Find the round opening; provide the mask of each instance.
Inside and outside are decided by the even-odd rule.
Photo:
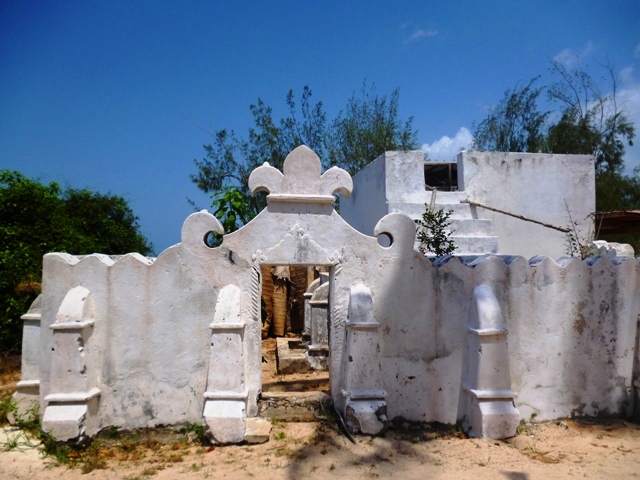
[[[222,243],[223,237],[222,235],[218,233],[213,231],[208,231],[205,235],[203,239],[204,244],[209,248],[214,248],[218,246]]]
[[[390,247],[393,243],[393,237],[388,233],[380,233],[377,237],[377,241],[380,246],[386,248]]]

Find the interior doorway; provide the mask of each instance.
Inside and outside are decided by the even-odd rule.
[[[261,265],[262,367],[262,393],[283,392],[318,392],[329,393],[328,346],[330,266]],[[322,290],[316,292],[322,285]]]

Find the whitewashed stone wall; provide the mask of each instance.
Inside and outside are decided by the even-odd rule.
[[[320,160],[307,147],[299,147],[286,158],[284,175],[266,164],[255,171],[250,180],[251,191],[268,190],[268,207],[242,229],[225,236],[220,248],[208,248],[203,241],[208,232],[223,230],[219,222],[205,211],[190,215],[182,228],[182,243],[168,249],[155,260],[131,254],[116,258],[96,254],[82,258],[56,253],[45,255],[39,349],[27,358],[38,358],[41,412],[46,412],[50,393],[62,394],[65,356],[54,350],[54,324],[67,293],[80,286],[85,291],[87,328],[82,349],[68,351],[68,355],[82,355],[93,399],[82,427],[85,436],[111,425],[127,428],[199,422],[204,414],[213,439],[223,443],[241,440],[247,418],[256,417],[261,380],[260,266],[285,264],[327,266],[330,270],[330,381],[332,398],[339,412],[356,416],[361,430],[374,432],[383,420],[401,416],[409,420],[453,423],[468,415],[461,397],[464,352],[473,291],[481,283],[493,290],[506,323],[510,378],[521,418],[543,420],[578,415],[627,415],[633,413],[633,382],[639,300],[640,267],[634,258],[558,260],[501,256],[449,257],[434,263],[414,250],[415,227],[411,219],[398,213],[384,216],[374,228],[374,235],[387,234],[394,240],[390,248],[379,246],[377,239],[357,232],[334,211],[332,192],[349,195],[352,180],[343,170],[333,168],[320,177]],[[232,382],[217,362],[215,331],[240,340],[231,360],[241,371]],[[375,350],[371,355],[348,342],[348,325],[366,337]],[[66,392],[78,399],[83,392]]]
[[[587,217],[595,211],[595,177],[593,156],[573,155],[485,152],[460,152],[457,158],[458,170],[458,190],[463,191],[465,200],[497,209],[560,228],[570,227],[568,209],[576,223],[579,239],[587,244],[592,221]],[[420,218],[431,198],[431,191],[425,190],[423,153],[419,151],[387,151],[354,176],[355,194],[340,202],[340,213],[358,231],[371,235],[378,220],[388,213],[403,213],[415,219]],[[498,237],[498,253],[504,255],[518,255],[528,258],[538,255],[545,255],[555,259],[567,254],[567,233],[484,208],[471,206],[472,218],[491,220],[493,234]],[[461,209],[470,206],[452,204],[445,199],[449,194],[441,192],[436,196],[437,205],[449,209]]]
[[[595,212],[595,173],[593,156],[587,155],[569,155],[526,153],[483,152],[470,151],[458,153],[458,188],[465,191],[468,200],[559,227],[570,227],[567,208],[577,226],[578,236],[586,244],[593,221],[588,216]],[[536,255],[545,255],[556,259],[566,254],[566,233],[490,210],[478,207],[478,216],[492,221],[494,232],[499,238],[499,254],[519,255],[529,258]]]

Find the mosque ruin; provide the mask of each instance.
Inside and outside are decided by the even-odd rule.
[[[34,403],[40,406],[43,428],[62,441],[90,437],[110,425],[127,429],[202,422],[214,443],[265,441],[265,419],[259,415],[262,390],[262,334],[261,295],[264,266],[316,266],[322,273],[304,294],[303,361],[328,370],[330,401],[353,433],[377,434],[395,417],[424,422],[460,423],[475,437],[497,438],[513,436],[521,419],[540,421],[583,415],[637,416],[640,354],[638,340],[640,266],[633,257],[557,258],[557,233],[543,235],[513,224],[505,225],[464,200],[484,204],[529,205],[529,215],[551,224],[559,222],[559,197],[573,210],[593,212],[593,159],[584,158],[500,157],[493,162],[486,154],[466,153],[457,161],[464,192],[440,194],[441,202],[457,203],[459,236],[488,238],[458,241],[468,247],[462,254],[432,259],[415,250],[416,230],[412,215],[432,197],[425,189],[418,152],[388,152],[353,178],[336,166],[322,173],[319,157],[303,145],[290,153],[281,172],[266,164],[255,169],[248,182],[251,192],[267,191],[268,207],[240,230],[224,235],[222,244],[212,249],[206,241],[211,232],[225,234],[219,221],[205,210],[188,216],[182,228],[182,241],[152,259],[135,254],[113,257],[97,254],[81,257],[56,252],[44,255],[43,292],[24,318],[22,377],[15,397],[23,411]],[[536,192],[529,170],[553,177]],[[335,194],[342,195],[341,210],[361,232],[348,223],[334,210]],[[532,242],[542,256],[525,257]],[[402,177],[411,170],[419,177]]]

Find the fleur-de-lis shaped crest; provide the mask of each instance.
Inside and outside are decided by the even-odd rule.
[[[317,154],[306,146],[302,145],[293,150],[285,159],[282,172],[271,166],[266,162],[251,173],[248,184],[252,194],[263,190],[268,193],[267,202],[327,203],[332,204],[335,200],[334,193],[339,193],[345,197],[349,196],[353,188],[353,182],[350,175],[344,170],[334,166],[321,175],[321,163]]]

